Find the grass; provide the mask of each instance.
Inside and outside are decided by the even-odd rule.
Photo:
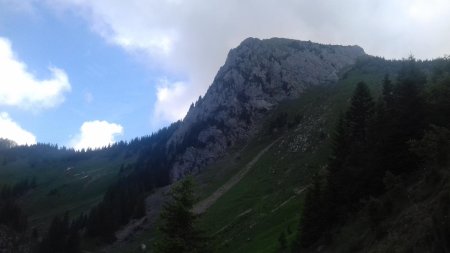
[[[294,191],[307,187],[312,175],[324,167],[330,152],[329,138],[339,114],[346,108],[354,88],[359,81],[364,80],[371,88],[374,94],[379,94],[381,81],[385,73],[373,73],[369,74],[358,70],[352,70],[345,79],[341,79],[334,87],[315,87],[308,90],[297,99],[282,103],[268,118],[265,127],[281,113],[288,113],[288,122],[300,114],[302,119],[299,126],[274,135],[269,135],[264,131],[244,149],[239,153],[243,161],[237,162],[225,159],[207,170],[204,175],[199,176],[198,180],[204,185],[201,190],[208,190],[198,195],[203,196],[212,192],[225,182],[256,154],[281,134],[283,138],[276,144],[257,162],[249,173],[237,184],[217,201],[201,218],[201,225],[211,234],[215,234],[215,244],[218,252],[276,252],[280,249],[278,238],[284,230],[290,243],[294,240],[301,211],[303,194],[297,195]],[[292,144],[298,137],[301,141],[300,151],[292,152]],[[220,169],[228,171],[223,173]],[[216,171],[216,176],[212,175]]]
[[[9,163],[0,167],[0,184],[13,184],[23,179],[36,177],[37,187],[31,190],[20,198],[21,205],[28,216],[30,227],[35,227],[44,228],[48,225],[50,220],[56,215],[61,215],[68,211],[71,216],[74,217],[82,213],[87,211],[101,200],[104,193],[109,186],[116,180],[118,173],[121,164],[129,162],[135,158],[125,158],[121,156],[112,159],[106,156],[99,156],[75,162],[69,162],[59,159],[49,160],[32,166],[30,161],[26,159],[20,159]]]

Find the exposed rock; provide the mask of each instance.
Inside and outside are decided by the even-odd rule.
[[[275,38],[264,40],[249,38],[241,43],[237,48],[231,50],[225,63],[219,71],[204,97],[199,99],[189,111],[180,127],[169,140],[168,144],[177,148],[178,153],[172,168],[172,179],[176,180],[188,173],[195,173],[205,166],[223,155],[227,148],[240,141],[244,141],[258,131],[258,126],[265,113],[277,106],[281,101],[298,97],[303,91],[309,87],[321,84],[331,84],[337,82],[339,71],[355,62],[357,58],[365,54],[362,48],[355,46],[345,46],[325,45],[309,42]]]

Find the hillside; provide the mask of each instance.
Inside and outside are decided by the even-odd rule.
[[[175,158],[171,173],[173,179],[187,173],[197,173],[209,165],[215,167],[219,164],[224,163],[229,165],[230,160],[243,155],[250,149],[252,153],[257,152],[260,147],[265,148],[265,142],[254,147],[252,143],[262,135],[269,141],[274,137],[270,134],[266,136],[266,131],[277,131],[278,126],[262,126],[266,124],[276,124],[278,115],[273,113],[280,105],[287,101],[299,100],[307,106],[316,106],[307,104],[303,99],[309,97],[301,95],[310,90],[314,93],[319,93],[325,87],[333,87],[339,79],[338,72],[352,65],[358,57],[364,55],[363,49],[355,46],[351,47],[324,45],[314,43],[275,38],[267,40],[260,40],[251,38],[244,41],[235,49],[231,50],[225,64],[219,71],[214,81],[203,98],[199,99],[191,108],[183,121],[168,142],[168,150]],[[211,169],[211,173],[224,176],[215,178],[222,184],[240,167],[232,167],[228,168]],[[298,125],[303,112],[290,108],[291,112],[289,116],[290,125]],[[150,218],[156,216],[148,213],[149,219],[143,224],[139,223],[140,228],[154,228],[156,222]],[[248,161],[239,158],[239,166],[244,166]],[[149,205],[149,212],[159,212]],[[205,187],[212,188],[216,186],[210,182]],[[208,191],[199,193],[203,196],[212,193]],[[308,109],[304,107],[305,115],[309,114]],[[152,196],[148,202],[152,203]]]
[[[31,241],[35,244],[43,240],[47,243],[40,251],[53,247],[51,237],[45,238],[47,229],[55,226],[54,216],[62,217],[67,210],[73,222],[66,225],[82,238],[81,248],[94,252],[152,252],[152,247],[161,235],[158,231],[159,215],[170,184],[189,174],[193,175],[196,183],[194,212],[199,215],[200,226],[210,235],[215,252],[297,252],[304,219],[301,211],[312,202],[306,198],[317,186],[317,177],[324,186],[328,183],[331,157],[336,156],[335,138],[336,124],[352,103],[353,95],[360,82],[364,82],[375,100],[384,93],[383,83],[387,74],[396,83],[402,70],[412,60],[392,61],[366,55],[358,46],[334,46],[278,38],[263,40],[249,38],[233,49],[205,95],[192,105],[184,119],[150,136],[98,150],[78,152],[48,145],[23,147],[6,144],[0,152],[0,185],[12,185],[25,179],[35,180],[36,184],[17,197],[17,202],[28,217],[29,225],[25,236],[31,236],[32,228],[38,228],[41,234]],[[346,219],[339,216],[328,229],[328,233],[321,234],[309,245],[301,249],[306,252],[385,252],[399,242],[403,242],[392,252],[402,252],[413,247],[410,240],[434,242],[419,244],[426,252],[431,246],[441,249],[443,243],[436,243],[436,237],[445,236],[445,226],[438,227],[437,235],[432,234],[433,222],[441,222],[446,211],[447,172],[442,168],[433,172],[417,170],[395,172],[393,188],[360,199],[362,204],[348,212],[352,218]],[[445,105],[436,89],[444,89],[440,85],[450,71],[447,58],[431,61],[414,61],[415,66],[423,73],[427,81],[423,92],[431,108],[427,122],[445,127]],[[393,197],[397,201],[390,212],[379,211],[375,227],[367,217],[368,210],[383,210],[383,204]],[[69,246],[73,234],[63,235]],[[398,195],[398,185],[402,185],[402,194]],[[421,144],[419,137],[410,140]],[[424,162],[425,169],[434,166]],[[418,233],[407,232],[417,228]],[[360,203],[359,197],[351,202]],[[425,219],[431,215],[437,219]]]
[[[359,60],[352,66],[342,71],[336,84],[331,86],[326,84],[308,88],[297,98],[284,101],[266,115],[259,130],[250,140],[234,148],[223,158],[213,163],[196,176],[198,202],[193,211],[201,213],[200,223],[205,230],[213,236],[216,252],[286,252],[297,239],[298,229],[304,197],[310,187],[313,175],[317,173],[324,175],[332,150],[331,140],[338,117],[348,108],[351,96],[358,82],[363,81],[369,86],[375,97],[381,94],[383,81],[386,74],[395,79],[398,73],[407,61],[392,61],[371,57],[366,57]],[[422,219],[432,210],[441,208],[442,200],[435,199],[445,187],[447,181],[438,179],[439,185],[429,186],[423,180],[423,172],[414,172],[410,175],[403,176],[395,180],[405,183],[410,192],[410,199],[422,199],[418,201],[404,200],[402,196],[396,196],[400,204],[390,216],[381,218],[380,223],[386,223],[381,231],[393,231],[381,240],[374,239],[375,235],[367,218],[367,206],[341,227],[332,230],[334,241],[319,244],[305,252],[353,252],[385,252],[387,248],[397,248],[395,252],[412,247],[410,237],[421,241],[426,240],[422,235],[430,233],[430,219],[420,225]],[[141,244],[153,245],[154,230],[146,228],[143,233],[138,232],[136,237],[118,247],[116,252],[137,249]],[[446,64],[446,60],[416,62],[422,71],[428,75],[428,86],[432,86],[439,68]],[[280,238],[285,235],[287,249],[280,248]],[[421,232],[409,233],[416,225],[422,227]],[[421,245],[423,250],[430,250],[431,245],[426,243]],[[410,224],[410,218],[402,218],[402,213],[416,221]],[[403,245],[394,247],[402,239]],[[426,209],[424,203],[431,204]],[[388,191],[387,196],[394,195]]]
[[[335,83],[318,84],[305,89],[303,93],[295,98],[286,99],[267,113],[258,123],[258,127],[253,136],[229,149],[225,156],[204,169],[197,177],[198,188],[197,192],[200,203],[198,209],[204,210],[205,206],[210,207],[203,215],[207,228],[219,231],[225,236],[242,233],[230,228],[232,224],[241,222],[237,217],[250,221],[249,217],[261,215],[259,208],[270,208],[270,216],[263,227],[256,230],[262,233],[267,233],[272,240],[266,240],[272,247],[276,247],[280,229],[270,232],[273,226],[272,219],[287,218],[291,224],[291,231],[295,231],[298,219],[301,196],[293,192],[301,193],[309,183],[311,175],[326,163],[329,152],[329,134],[335,123],[338,114],[345,107],[355,85],[358,80],[365,80],[379,92],[379,84],[386,73],[394,74],[400,65],[400,62],[385,61],[381,59],[368,57],[359,61],[356,65],[342,70]],[[151,244],[151,236],[155,222],[151,213],[158,211],[149,206],[148,224],[139,224],[137,230],[143,229],[147,231],[138,237],[143,238],[147,245]],[[246,231],[238,243],[253,244],[246,241],[251,237],[245,237]],[[232,200],[228,200],[227,196],[234,196]],[[235,193],[237,188],[244,192]],[[133,243],[139,246],[139,239]],[[123,245],[118,247],[118,253],[122,249]],[[282,212],[287,208],[287,214]],[[256,244],[262,241],[256,239]],[[148,202],[152,203],[152,196]],[[286,186],[280,189],[279,185]],[[226,252],[228,248],[222,248]],[[249,250],[243,247],[243,251]],[[265,196],[262,200],[257,200]]]
[[[171,170],[172,178],[176,179],[187,173],[197,172],[202,168],[221,157],[222,153],[237,143],[246,141],[259,131],[259,126],[266,114],[283,101],[296,98],[308,88],[320,85],[333,84],[338,80],[338,72],[344,68],[354,63],[357,58],[365,54],[359,46],[345,46],[323,45],[315,43],[276,38],[265,40],[247,38],[236,48],[231,50],[224,65],[219,70],[213,82],[204,96],[191,106],[179,129],[175,131],[168,144],[176,150],[176,157]]]
[[[367,57],[358,61],[353,67],[343,70],[338,81],[334,84],[318,85],[307,89],[295,99],[285,100],[268,113],[261,123],[257,133],[250,140],[231,149],[226,156],[213,163],[196,176],[198,201],[197,210],[204,211],[201,218],[202,226],[216,238],[218,252],[261,252],[276,252],[278,245],[278,238],[284,230],[290,241],[294,240],[296,232],[304,193],[310,184],[312,175],[324,167],[327,163],[330,152],[330,135],[340,112],[344,110],[357,82],[364,79],[373,89],[374,93],[380,93],[381,83],[385,74],[394,74],[400,66],[400,62],[383,60],[378,58]],[[118,246],[117,253],[125,249],[136,248],[142,243],[152,245],[152,228],[142,234],[138,233],[137,239],[127,246]],[[148,213],[152,212],[151,205]]]
[[[0,159],[2,163],[0,171],[0,185],[13,185],[23,180],[33,180],[36,186],[19,199],[25,212],[30,214],[28,220],[31,226],[39,227],[46,224],[56,215],[60,215],[66,211],[70,211],[71,215],[74,216],[86,211],[100,201],[105,191],[117,178],[119,173],[128,173],[129,166],[135,162],[142,148],[146,146],[147,138],[133,140],[128,144],[122,143],[96,151],[77,151],[46,144],[38,144],[27,147],[17,146],[0,152]]]

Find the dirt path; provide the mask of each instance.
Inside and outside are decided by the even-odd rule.
[[[199,214],[203,213],[210,207],[222,196],[227,192],[243,178],[251,169],[266,152],[281,138],[278,138],[258,153],[250,162],[246,164],[244,168],[242,169],[219,188],[212,194],[210,196],[196,204],[193,209],[194,213]]]
[[[113,249],[117,250],[127,246],[127,242],[135,235],[145,230],[145,231],[153,233],[156,228],[156,224],[165,199],[165,195],[170,190],[170,185],[165,187],[161,188],[146,198],[147,215],[142,219],[133,221],[120,230],[116,232],[117,241],[113,244],[107,246],[100,251],[103,252],[109,252]],[[234,176],[207,198],[196,204],[193,209],[194,213],[199,214],[203,213],[211,206],[224,194],[240,181],[251,169],[258,161],[281,137],[274,141],[262,150]],[[251,211],[251,209],[244,212],[244,214]]]
[[[294,198],[301,194],[308,188],[309,188],[309,185],[306,186],[298,190],[294,191],[294,195],[293,195],[290,197],[285,201],[275,208],[270,211],[273,213],[277,211],[282,207],[285,205]]]

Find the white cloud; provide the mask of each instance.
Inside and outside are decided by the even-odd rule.
[[[83,123],[78,134],[70,141],[70,146],[78,150],[90,148],[93,149],[101,148],[116,142],[115,138],[119,135],[123,135],[123,128],[121,125],[104,121],[94,120],[96,121],[88,121]]]
[[[177,100],[185,100],[187,104],[206,91],[219,67],[223,64],[229,49],[236,46],[247,37],[256,37],[260,38],[281,37],[335,44],[359,44],[370,54],[393,58],[407,57],[411,53],[420,58],[431,58],[450,54],[450,14],[450,0],[346,0],[342,1],[276,0],[226,0],[210,0],[206,1],[196,0],[185,1],[175,0],[131,0],[127,1],[115,0],[47,0],[48,5],[60,11],[73,11],[88,20],[94,30],[108,41],[121,47],[139,57],[151,57],[145,62],[153,62],[155,66],[163,68],[166,72],[188,77],[183,82],[189,86],[189,92]],[[154,110],[157,114],[162,109]],[[161,104],[159,99],[156,105]]]
[[[54,67],[49,68],[52,75],[50,79],[39,80],[27,70],[27,66],[15,56],[10,43],[6,38],[0,37],[0,105],[13,106],[29,110],[35,110],[49,108],[56,106],[64,101],[63,93],[70,91],[71,87],[66,73],[61,69]]]
[[[153,123],[157,125],[161,125],[161,123],[170,123],[183,118],[186,114],[190,106],[190,102],[183,98],[191,95],[188,88],[186,83],[180,82],[175,82],[171,83],[166,79],[161,79],[157,85],[157,91],[156,93],[157,99],[155,103]]]
[[[8,113],[4,112],[0,112],[0,138],[4,138],[9,139],[14,141],[19,145],[23,145],[27,144],[31,145],[36,143],[36,137],[31,133],[25,130],[18,124],[11,119]]]

